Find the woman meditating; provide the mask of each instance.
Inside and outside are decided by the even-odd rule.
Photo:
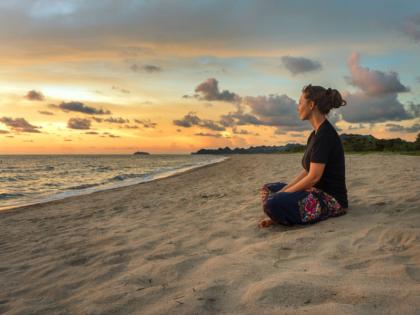
[[[307,147],[302,159],[303,170],[299,174],[291,183],[287,184],[282,182],[270,183],[264,185],[261,190],[261,196],[263,204],[263,211],[269,218],[264,219],[259,223],[259,227],[267,227],[274,224],[292,225],[314,223],[333,216],[338,216],[346,213],[348,207],[347,192],[345,181],[345,160],[343,147],[338,134],[326,117],[332,108],[338,108],[346,104],[337,90],[309,85],[303,88],[297,109],[300,120],[308,120],[314,129],[307,140]]]

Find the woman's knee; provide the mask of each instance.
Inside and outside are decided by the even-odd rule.
[[[263,185],[261,189],[267,190],[273,192],[277,192],[287,185],[287,183],[279,182],[276,182],[272,183],[268,183]]]

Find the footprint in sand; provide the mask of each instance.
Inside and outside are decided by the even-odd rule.
[[[417,282],[420,282],[420,267],[412,266],[406,266],[406,271],[408,276],[413,280]]]

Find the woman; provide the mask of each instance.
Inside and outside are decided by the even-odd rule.
[[[267,227],[274,224],[280,224],[289,225],[314,223],[330,217],[345,214],[348,208],[347,191],[345,180],[345,162],[343,146],[338,134],[326,117],[332,108],[338,108],[346,104],[337,90],[309,85],[303,88],[297,109],[300,120],[308,120],[314,129],[308,138],[306,150],[302,159],[303,169],[293,181],[288,184],[280,182],[265,184],[260,191],[263,203],[263,209],[269,218],[264,219],[260,222],[259,227]]]

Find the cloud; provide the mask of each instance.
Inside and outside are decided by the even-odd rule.
[[[359,123],[357,126],[351,125],[348,127],[348,130],[356,130],[361,129],[368,128],[368,126],[362,123]]]
[[[348,59],[348,66],[350,70],[351,77],[345,77],[346,81],[350,84],[359,88],[367,94],[372,95],[382,95],[392,93],[408,92],[410,89],[402,84],[399,80],[397,72],[391,71],[387,73],[376,70],[372,70],[360,66],[360,57],[358,53],[352,53]]]
[[[131,122],[127,119],[125,119],[120,117],[116,118],[112,117],[110,117],[102,120],[105,122],[107,122],[117,124],[121,124],[128,123]]]
[[[33,101],[43,101],[45,98],[43,94],[41,92],[33,90],[30,90],[25,96],[26,99]]]
[[[309,72],[320,70],[322,69],[322,65],[317,61],[316,61],[302,57],[301,57],[282,56],[281,59],[284,66],[294,75]]]
[[[207,137],[221,138],[222,136],[221,134],[217,134],[205,133],[196,133],[193,135]]]
[[[414,104],[413,102],[409,102],[407,105],[407,111],[414,117],[420,117],[420,104]]]
[[[85,134],[92,135],[96,135],[99,133],[95,131],[87,131],[89,132],[85,132]]]
[[[415,133],[419,132],[420,130],[420,123],[416,123],[413,125],[409,127],[405,127],[397,124],[391,123],[389,123],[385,125],[385,129],[388,131],[393,132]]]
[[[343,98],[347,101],[347,105],[338,109],[337,112],[341,114],[343,119],[348,122],[354,123],[363,122],[383,122],[389,120],[394,120],[398,121],[419,116],[420,106],[412,103],[407,105],[407,108],[397,99],[398,93],[409,91],[409,88],[405,86],[399,81],[397,73],[392,71],[388,73],[383,72],[360,67],[359,62],[359,53],[352,53],[348,59],[348,65],[351,76],[345,77],[348,83],[357,87],[361,90],[355,93],[346,92],[342,93]]]
[[[155,128],[157,124],[157,123],[152,122],[150,119],[144,119],[142,120],[138,119],[134,119],[134,122],[141,125],[145,128]]]
[[[5,130],[0,130],[0,134],[6,134],[11,133],[9,131]]]
[[[406,35],[407,35],[412,39],[417,42],[420,42],[420,13],[417,13],[417,14],[407,17],[404,22],[403,29]]]
[[[41,113],[39,114],[46,115],[54,115],[54,113],[47,111],[41,111],[43,110],[37,112]]]
[[[108,132],[102,132],[104,133],[100,136],[103,137],[118,138],[120,138],[120,136],[112,134]]]
[[[253,115],[248,113],[244,113],[243,110],[239,110],[235,112],[230,112],[227,114],[221,115],[220,120],[220,124],[226,127],[233,127],[239,125],[265,125],[264,121],[260,121],[257,117]]]
[[[125,125],[122,127],[120,128],[133,129],[138,129],[139,127],[135,125]]]
[[[199,84],[195,89],[196,94],[193,96],[201,100],[214,101],[226,101],[230,102],[239,100],[239,96],[234,93],[230,92],[227,90],[219,91],[218,82],[215,78],[210,78],[205,81]]]
[[[84,104],[84,103],[73,101],[69,102],[62,102],[62,103],[58,105],[50,104],[51,109],[52,108],[58,108],[66,112],[71,112],[69,111],[76,112],[80,112],[86,114],[107,115],[111,114],[110,110],[98,109]]]
[[[91,122],[89,119],[79,118],[70,118],[68,121],[67,126],[68,128],[73,129],[79,129],[83,130],[90,129]]]
[[[306,136],[302,133],[289,133],[288,135],[291,137],[297,137],[298,138]]]
[[[162,70],[162,68],[158,66],[154,65],[148,65],[140,66],[136,64],[134,64],[130,66],[130,69],[135,72],[138,72],[143,71],[148,73],[152,73],[161,72]]]
[[[25,133],[40,133],[39,129],[42,127],[35,126],[26,121],[24,118],[18,118],[14,119],[9,117],[2,117],[1,119],[0,117],[0,122],[4,124],[13,130],[13,131]]]
[[[198,126],[209,129],[215,131],[224,131],[225,127],[216,122],[215,122],[211,120],[203,119],[199,118],[194,112],[190,112],[181,119],[179,120],[173,120],[173,124],[181,127],[188,128],[194,126]]]
[[[116,90],[120,92],[125,94],[129,94],[130,92],[129,90],[122,88],[121,88],[117,86],[112,86],[112,90]]]
[[[238,129],[237,127],[233,127],[232,129],[232,133],[234,134],[243,135],[252,135],[259,136],[259,134],[258,133],[254,133],[244,129]]]
[[[407,112],[403,105],[399,102],[395,93],[378,96],[373,96],[360,92],[352,94],[345,92],[342,97],[347,100],[347,105],[338,109],[345,121],[353,123],[364,122],[383,122],[389,120],[401,120],[413,118],[413,116]]]
[[[306,122],[304,122],[299,119],[297,111],[297,102],[284,94],[282,95],[275,95],[251,97],[249,96],[244,98],[244,103],[250,107],[252,114],[256,116],[260,124],[279,127],[291,131],[297,131],[308,130],[311,126]]]

